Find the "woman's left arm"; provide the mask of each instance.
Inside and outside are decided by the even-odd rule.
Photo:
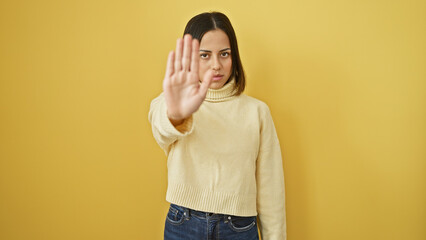
[[[280,145],[270,111],[266,104],[262,106],[261,115],[260,144],[256,165],[257,200],[257,207],[260,232],[262,239],[267,240],[286,240],[286,220],[285,197],[284,175]]]

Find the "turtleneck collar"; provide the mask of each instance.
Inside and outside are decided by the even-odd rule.
[[[226,101],[232,99],[235,95],[235,79],[231,79],[230,81],[219,89],[208,89],[207,94],[205,100],[209,102],[219,102]]]

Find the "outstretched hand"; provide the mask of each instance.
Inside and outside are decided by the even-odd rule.
[[[175,126],[179,124],[184,120],[196,112],[204,100],[208,89],[212,81],[213,75],[213,71],[208,71],[201,83],[199,83],[200,79],[199,74],[199,41],[196,39],[192,39],[191,34],[186,34],[183,39],[181,38],[177,39],[176,52],[172,51],[169,53],[165,77],[163,83],[163,87],[167,108],[167,114],[170,120]]]

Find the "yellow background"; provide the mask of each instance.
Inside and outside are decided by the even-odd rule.
[[[426,2],[422,0],[376,1],[353,0],[293,1],[163,1],[99,1],[87,0],[67,1],[0,1],[0,239],[9,240],[162,239],[165,216],[168,205],[165,198],[167,176],[165,155],[154,141],[147,117],[150,101],[161,92],[167,53],[174,48],[176,39],[182,35],[186,22],[193,16],[204,11],[219,10],[227,14],[235,28],[248,81],[246,94],[259,98],[270,106],[282,147],[286,183],[288,232],[288,240],[360,240],[395,239],[426,240]]]

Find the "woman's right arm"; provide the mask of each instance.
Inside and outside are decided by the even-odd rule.
[[[151,124],[152,128],[152,132],[155,139],[159,146],[164,150],[166,155],[168,155],[172,144],[179,139],[184,137],[192,132],[193,127],[192,122],[192,115],[184,120],[178,125],[174,126],[174,125],[167,115],[167,106],[165,100],[164,93],[159,94],[161,95],[151,101],[150,108],[148,118]]]
[[[191,35],[187,34],[182,38],[177,39],[176,52],[172,51],[169,53],[165,77],[163,83],[163,93],[151,102],[149,117],[155,139],[162,148],[168,154],[171,144],[180,138],[190,133],[192,129],[192,114],[197,111],[204,100],[209,86],[212,80],[213,72],[211,71],[207,74],[200,84],[199,71],[198,73],[199,63],[199,43],[197,39],[192,39]]]

